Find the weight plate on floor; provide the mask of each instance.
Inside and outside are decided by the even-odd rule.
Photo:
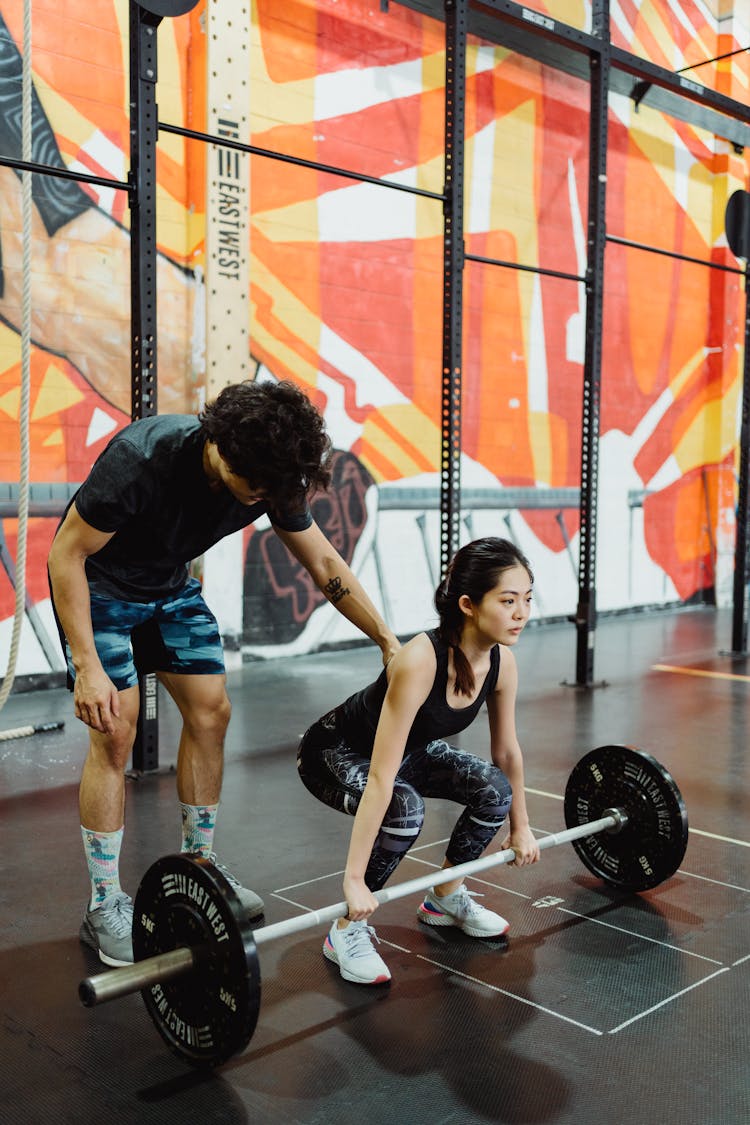
[[[205,858],[182,854],[166,856],[155,862],[142,879],[134,901],[133,945],[136,962],[184,946],[196,951],[196,968],[191,972],[144,989],[140,993],[155,1025],[170,1049],[194,1066],[217,1066],[246,1047],[256,1026],[260,1004],[260,974],[254,937],[238,897],[224,876]]]
[[[686,850],[688,835],[688,820],[685,805],[677,785],[666,769],[648,753],[629,746],[609,745],[592,750],[577,763],[570,775],[565,792],[565,821],[568,828],[606,816],[609,809],[620,808],[627,814],[628,822],[619,832],[604,831],[571,842],[586,868],[613,886],[624,889],[640,891],[654,887],[668,878],[678,869]]]

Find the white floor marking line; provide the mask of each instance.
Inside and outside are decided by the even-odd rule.
[[[649,942],[684,955],[696,958],[707,962],[711,964],[722,965],[721,961],[705,956],[675,945],[662,941],[623,927],[617,926],[561,906],[556,906],[555,909],[564,914],[611,929],[637,939]],[[278,891],[272,892],[273,895],[289,905],[305,912],[310,913],[319,908],[313,908],[300,903],[295,900],[288,897],[281,893],[284,889],[295,889],[292,887],[288,888],[283,888]],[[383,943],[408,953],[412,951],[387,940],[382,938]],[[519,897],[525,898],[529,901],[531,896],[523,895],[520,892],[510,891],[508,893],[515,894]],[[736,965],[742,963],[746,960],[750,959],[749,955],[732,964]],[[483,880],[476,880],[494,888],[495,884],[487,883]],[[422,860],[416,861],[430,866],[429,862]],[[495,887],[505,892],[509,889],[505,887]],[[295,886],[306,886],[306,883],[302,883]],[[514,996],[516,994],[507,993],[503,993],[510,996]],[[310,883],[320,881],[319,880],[310,880]],[[496,989],[496,991],[505,992],[501,989]],[[449,967],[441,965],[442,969]],[[422,960],[430,960],[423,957]],[[436,964],[440,964],[437,962],[430,962]],[[600,1032],[595,1032],[598,1034],[604,1034]],[[725,971],[723,968],[718,971]],[[467,979],[474,979],[467,976]],[[586,1030],[593,1030],[590,1027]],[[329,876],[323,876],[322,878],[326,878]],[[495,987],[493,986],[487,985],[487,987]],[[744,888],[736,888],[742,890]],[[455,971],[451,969],[448,971]]]
[[[310,886],[314,883],[321,883],[326,879],[335,879],[335,877],[343,877],[343,871],[330,871],[325,875],[316,875],[314,879],[306,879],[299,883],[290,883],[286,886],[282,886],[276,891],[271,891],[271,894],[278,894],[281,899],[284,891],[295,891],[301,886]],[[449,837],[447,836],[442,840],[433,840],[433,844],[420,844],[416,847],[410,848],[408,853],[403,857],[406,859],[414,859],[414,852],[424,852],[424,849],[430,847],[436,847],[442,844],[448,844]],[[426,859],[417,859],[416,863],[427,863]],[[429,866],[440,867],[440,864],[434,863]],[[306,907],[307,911],[314,908]],[[320,908],[315,907],[316,910]]]
[[[643,1018],[649,1015],[683,995],[704,984],[721,974],[730,971],[728,967],[724,967],[700,981],[693,984],[665,999],[659,1003],[610,1030],[609,1034],[615,1034]]]
[[[311,908],[298,903],[291,899],[283,897],[276,892],[271,892],[275,895],[280,898],[289,905],[296,907],[310,914],[315,908]],[[379,940],[381,944],[386,945],[401,952],[411,955],[413,951],[394,942],[383,938]]]
[[[525,1005],[598,1036],[602,1036],[604,1032],[518,995],[420,954],[416,954],[417,958],[440,969]],[[729,971],[729,967],[724,966],[701,981],[695,983],[665,999],[612,1029],[607,1033],[613,1035],[663,1007],[679,997],[722,974]],[[722,964],[714,960],[671,945],[577,913],[562,907],[557,907],[562,912],[625,933],[690,956],[716,964]],[[311,912],[311,908],[283,896],[278,892],[271,892],[288,904],[304,911]],[[383,944],[412,956],[414,951],[384,938]],[[732,967],[739,966],[750,959],[750,953],[734,962]]]
[[[344,871],[341,869],[319,876],[293,884],[279,888],[271,893],[282,897],[284,892],[304,887],[335,877],[343,877]],[[434,842],[416,846],[411,849],[404,858],[413,858],[413,853],[422,850],[447,843],[450,838],[445,838]],[[420,860],[419,862],[425,863],[428,861]],[[434,867],[440,867],[436,863]],[[314,909],[307,907],[308,910]]]
[[[750,847],[750,841],[741,840],[734,838],[732,838],[702,830],[692,828],[688,829],[691,834],[698,835],[708,838],[737,845],[738,846]]]
[[[680,874],[684,876],[711,883],[711,884],[721,886],[729,889],[733,889],[745,893],[750,893],[750,888],[724,882],[715,879],[689,872],[681,868]]]
[[[502,892],[502,893],[511,895],[522,898],[527,901],[531,901],[532,896],[503,885],[495,883],[477,876],[473,876],[474,881],[480,884]]]
[[[380,944],[386,945],[392,948],[400,951],[410,955],[413,954],[413,950],[409,948],[401,946],[394,942],[383,938],[379,940]]]
[[[427,957],[417,954],[418,959],[422,960],[439,968],[453,975],[479,985],[484,988],[502,995],[578,1027],[597,1036],[603,1036],[603,1032],[527,999],[523,997],[505,990],[473,976],[463,973],[456,969]]]
[[[336,876],[343,876],[343,870],[332,872],[297,883],[280,888],[276,891],[271,893],[283,897],[284,892],[312,885],[312,884],[323,881]]]
[[[723,962],[659,940],[626,928],[615,925],[563,907],[557,907],[561,912],[604,927],[609,928],[632,937],[655,944],[667,949],[717,965],[722,965]]]
[[[476,876],[470,876],[474,881],[493,888],[528,900],[531,896],[504,886]],[[409,856],[413,861],[422,865],[435,868],[437,870],[441,870],[440,866],[423,859],[417,859],[413,856]]]
[[[312,913],[317,909],[321,909],[318,907],[310,907],[304,904],[298,902],[283,895],[279,892],[271,892],[282,901],[306,913]],[[299,884],[303,886],[305,884]]]
[[[689,833],[693,835],[697,835],[727,843],[734,844],[738,846],[750,847],[750,841],[743,840],[716,834],[689,826]],[[525,787],[525,792],[536,795],[559,801],[564,801],[564,796],[528,787]]]

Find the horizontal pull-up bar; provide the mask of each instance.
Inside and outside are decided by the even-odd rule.
[[[741,275],[746,274],[744,269],[683,254],[663,248],[655,247],[618,236],[607,234],[606,239],[611,242],[619,244],[627,247],[661,255],[710,268]]]
[[[496,259],[469,253],[464,253],[464,260],[523,271],[577,282],[585,282],[587,278],[583,276],[547,268],[527,265],[504,260]]]
[[[441,192],[435,192],[390,180],[385,180],[349,169],[344,169],[331,165],[241,142],[181,126],[159,122],[158,127],[159,131],[168,133],[233,150],[272,159],[317,171],[386,188],[394,189],[427,198],[444,201],[445,195]]]
[[[133,184],[126,181],[121,181],[82,172],[73,171],[67,168],[22,160],[0,155],[0,166],[10,167],[19,171],[25,171],[83,183],[106,187],[131,193],[134,189]]]

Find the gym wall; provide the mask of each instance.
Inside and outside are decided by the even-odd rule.
[[[158,119],[201,132],[250,113],[246,141],[261,149],[419,189],[415,194],[254,153],[231,166],[202,141],[161,132],[158,151],[159,410],[195,411],[217,386],[241,377],[294,379],[324,410],[336,450],[336,490],[315,500],[315,515],[399,634],[414,632],[432,622],[431,594],[438,577],[442,314],[442,203],[444,100],[444,25],[392,0],[385,12],[366,0],[256,0],[232,4],[215,0],[159,25]],[[465,243],[467,253],[508,263],[467,262],[464,275],[462,469],[464,539],[495,533],[515,539],[534,563],[539,617],[562,618],[575,610],[584,322],[583,284],[539,269],[581,277],[585,269],[588,166],[588,87],[584,82],[492,43],[470,39],[466,93]],[[745,299],[739,275],[610,241],[606,254],[597,584],[599,610],[726,599],[730,590]],[[125,191],[38,178],[33,219],[31,480],[37,484],[78,482],[130,411],[129,214]],[[702,261],[739,266],[726,244],[722,217],[728,196],[748,183],[748,156],[725,141],[617,93],[610,96],[607,233]],[[63,8],[33,4],[34,135],[45,162],[124,181],[128,166],[128,5],[122,0],[68,0]],[[323,600],[262,524],[197,563],[230,646],[250,657],[303,652],[359,636]],[[747,45],[746,17],[692,0],[654,0],[613,9],[612,42],[674,70]],[[0,166],[0,481],[18,481],[22,230],[19,180],[14,170]],[[52,636],[45,562],[56,519],[30,520],[26,590]],[[696,79],[735,98],[748,100],[748,52],[695,71]],[[20,158],[20,82],[4,82],[0,153]],[[0,0],[7,74],[20,73],[23,4]],[[576,0],[535,0],[534,10],[585,29],[586,6]],[[50,668],[34,631],[25,629],[18,674],[46,673]],[[250,186],[242,255],[233,236],[234,172]],[[7,650],[14,605],[12,582],[0,572],[0,651]],[[1,523],[7,555],[16,557],[16,520]],[[237,260],[246,271],[246,309],[237,305]]]

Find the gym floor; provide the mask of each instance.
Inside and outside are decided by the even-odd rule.
[[[750,752],[748,744],[750,673],[746,660],[730,659],[731,621],[727,611],[692,609],[602,619],[597,634],[595,689],[574,689],[575,633],[572,625],[531,626],[517,648],[521,679],[518,714],[532,826],[539,835],[563,829],[562,796],[571,767],[592,747],[624,742],[648,751],[670,771],[682,791],[691,823],[687,853],[676,875],[639,896],[616,891],[588,872],[569,843],[546,850],[533,868],[495,867],[469,884],[512,923],[507,947],[416,923],[417,896],[382,905],[374,919],[393,982],[373,989],[346,983],[320,953],[326,926],[279,938],[261,948],[262,1004],[256,1032],[247,1048],[214,1072],[194,1071],[166,1048],[137,994],[87,1010],[77,1000],[78,981],[104,969],[76,939],[87,890],[77,817],[77,783],[87,741],[64,690],[12,694],[1,715],[0,729],[65,719],[65,730],[0,743],[3,864],[0,885],[0,1120],[9,1125],[44,1123],[197,1122],[326,1125],[360,1120],[368,1125],[635,1121],[665,1125],[736,1125],[750,1121]],[[242,666],[228,674],[233,710],[217,842],[220,857],[265,898],[267,924],[338,901],[351,821],[311,798],[296,776],[297,739],[311,721],[379,672],[379,653],[369,647]],[[180,848],[173,765],[179,726],[170,702],[161,700],[159,772],[129,783],[122,881],[131,894],[155,858]],[[403,882],[439,865],[458,807],[435,800],[417,845],[394,878]],[[486,755],[486,726],[482,714],[460,742],[467,750]]]

